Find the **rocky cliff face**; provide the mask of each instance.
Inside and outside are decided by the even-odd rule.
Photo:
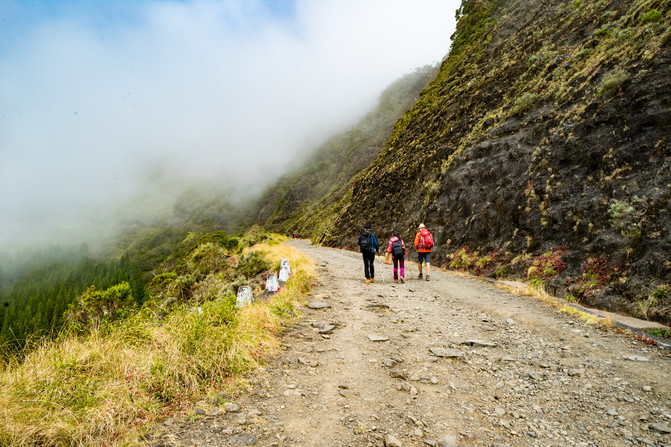
[[[434,256],[437,264],[493,276],[519,276],[545,285],[558,295],[574,300],[671,323],[671,85],[671,0],[484,1],[464,0],[450,55],[413,109],[404,115],[380,157],[351,186],[329,217],[329,228],[312,234],[314,239],[329,245],[353,246],[363,224],[371,221],[381,240],[397,230],[409,241],[421,221],[432,229],[437,242]]]

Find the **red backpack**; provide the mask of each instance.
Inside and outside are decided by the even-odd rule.
[[[433,247],[434,243],[432,236],[430,232],[427,228],[424,228],[420,230],[420,240],[418,246],[418,248],[425,249],[430,249]]]

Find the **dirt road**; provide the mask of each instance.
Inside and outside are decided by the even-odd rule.
[[[288,329],[285,338],[286,352],[260,372],[253,392],[220,406],[200,405],[195,420],[167,420],[162,432],[149,445],[180,446],[392,446],[671,446],[671,357],[668,351],[647,345],[610,329],[585,324],[577,317],[561,312],[537,299],[505,293],[492,285],[433,270],[430,282],[417,280],[417,266],[409,262],[406,284],[393,284],[391,267],[376,263],[376,283],[365,285],[360,254],[314,246],[299,240],[290,242],[315,260],[320,280],[310,299],[315,310],[306,306],[303,322]]]

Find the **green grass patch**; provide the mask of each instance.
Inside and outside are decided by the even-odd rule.
[[[646,330],[647,333],[656,337],[661,338],[667,339],[671,339],[671,330],[667,329],[648,329],[650,330]]]
[[[294,249],[274,243],[254,248],[252,266],[264,262],[274,266],[282,257],[288,257],[293,275],[280,291],[266,300],[238,309],[233,295],[223,295],[204,301],[175,301],[167,311],[154,301],[130,315],[121,315],[114,310],[115,319],[101,320],[85,329],[62,334],[57,340],[44,340],[22,359],[9,359],[0,375],[0,444],[16,446],[110,446],[135,445],[152,426],[166,416],[190,411],[194,402],[210,394],[238,391],[245,376],[269,357],[281,351],[278,337],[284,325],[300,316],[299,307],[304,302],[315,276],[312,263]],[[101,292],[90,290],[82,302],[95,303],[94,315],[105,315],[101,308],[114,296],[128,296],[127,285]],[[201,254],[215,255],[220,252],[211,248],[212,240],[204,242],[204,251],[195,250],[186,255],[187,263],[194,261],[193,267],[212,266],[209,255],[197,262]],[[230,258],[225,256],[220,258],[226,272]],[[213,276],[208,274],[201,281],[213,281]],[[221,277],[217,287],[225,285],[226,279]]]
[[[626,81],[630,79],[630,74],[622,69],[617,69],[610,72],[605,75],[602,80],[599,87],[599,91],[601,96],[609,97],[621,92],[624,85]]]
[[[659,22],[663,20],[663,14],[659,11],[655,9],[649,11],[645,14],[643,16],[641,19],[641,23],[644,24],[651,23],[655,23]]]
[[[522,114],[529,110],[540,98],[540,95],[536,93],[531,93],[527,92],[522,95],[516,99],[513,106],[511,111],[512,115],[517,115]]]
[[[601,39],[607,37],[611,35],[611,30],[608,28],[604,27],[594,32],[594,34],[597,38]]]

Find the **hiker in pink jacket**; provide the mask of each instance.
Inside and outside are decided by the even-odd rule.
[[[392,253],[394,278],[394,282],[398,282],[398,267],[400,263],[400,279],[401,283],[404,283],[404,267],[405,249],[405,245],[398,232],[393,232],[392,238],[390,239],[387,252]]]

